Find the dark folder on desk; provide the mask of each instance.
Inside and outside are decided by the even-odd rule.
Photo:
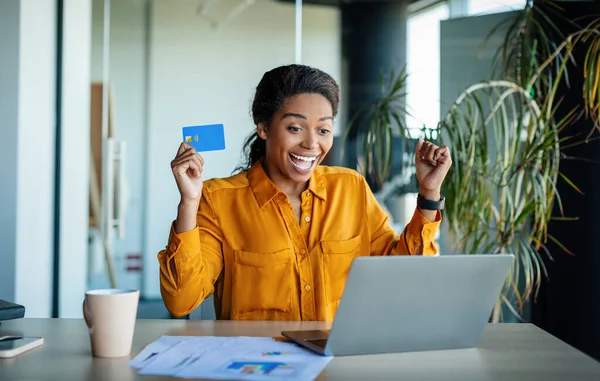
[[[6,301],[0,299],[0,321],[7,320],[23,318],[25,313],[25,307],[17,304]]]

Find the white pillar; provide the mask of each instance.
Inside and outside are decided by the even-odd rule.
[[[90,152],[90,110],[92,5],[90,0],[64,0],[63,22],[62,75],[61,120],[61,131],[60,219],[59,317],[82,317],[81,305],[87,285],[89,214],[89,174]]]
[[[55,118],[56,6],[55,2],[43,0],[9,0],[0,2],[0,49],[2,56],[0,67],[0,130],[2,134],[0,141],[0,253],[0,298],[14,301],[25,306],[27,317],[46,317],[51,315],[52,301],[53,223]]]
[[[55,227],[55,169],[57,71],[57,1],[41,0],[2,0],[0,5],[0,104],[0,228],[0,298],[25,305],[27,317],[48,317],[52,315]],[[59,262],[58,317],[80,317],[82,301],[87,284],[87,270],[89,144],[91,0],[63,0],[63,30],[61,116],[60,152],[59,237]]]

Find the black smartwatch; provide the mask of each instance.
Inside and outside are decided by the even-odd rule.
[[[428,210],[441,210],[444,208],[445,198],[442,196],[439,201],[435,201],[429,200],[425,198],[420,194],[418,194],[417,199],[417,205],[419,209]]]

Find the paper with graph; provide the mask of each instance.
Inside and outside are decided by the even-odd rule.
[[[266,381],[289,380],[314,380],[331,361],[332,357],[322,356],[301,348],[291,343],[277,341],[272,338],[262,337],[170,336],[163,336],[144,348],[135,358],[130,361],[128,365],[138,369],[138,374],[149,375],[161,375],[185,378],[198,378],[220,380],[247,380]]]

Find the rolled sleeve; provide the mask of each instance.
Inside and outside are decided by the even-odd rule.
[[[201,245],[199,231],[198,227],[186,232],[176,233],[173,222],[171,225],[167,248],[165,254],[167,262],[174,261],[176,268],[181,269],[185,267],[189,262],[191,255],[196,255],[199,253]],[[170,271],[170,265],[169,268],[169,277],[173,280],[175,280],[178,285],[181,279],[174,279],[174,278]]]
[[[417,208],[415,211],[411,220],[405,229],[404,234],[408,251],[413,254],[419,254],[429,256],[438,255],[438,250],[435,244],[435,238],[442,220],[441,213],[438,211],[435,222],[430,221],[423,216]]]

